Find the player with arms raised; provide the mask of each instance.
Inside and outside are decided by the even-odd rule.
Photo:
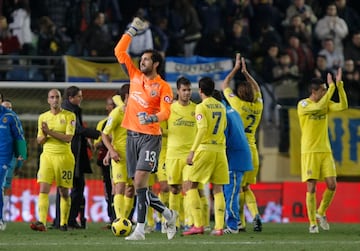
[[[163,60],[162,56],[156,50],[145,50],[141,56],[140,63],[140,70],[135,66],[127,51],[132,39],[138,32],[147,28],[147,23],[136,17],[132,22],[130,27],[117,44],[114,51],[119,63],[126,65],[130,80],[130,85],[129,96],[122,125],[127,131],[126,151],[128,176],[133,179],[137,197],[137,224],[134,231],[126,240],[145,240],[145,221],[147,213],[147,209],[149,205],[162,214],[166,218],[167,235],[168,239],[174,238],[176,231],[176,226],[177,212],[169,209],[160,201],[158,197],[149,190],[149,179],[150,173],[156,170],[161,146],[161,131],[159,122],[167,120],[170,114],[170,107],[173,97],[171,86],[165,81],[161,77],[158,73],[161,68]]]
[[[328,134],[328,113],[334,111],[341,111],[348,108],[347,98],[344,89],[342,79],[342,69],[339,68],[336,75],[336,86],[329,72],[327,76],[328,90],[325,83],[320,79],[316,78],[311,80],[310,89],[311,94],[308,98],[301,100],[298,104],[297,108],[302,135],[301,138],[301,171],[302,181],[307,183],[306,203],[309,222],[310,224],[309,233],[319,233],[316,218],[318,219],[323,230],[329,230],[330,228],[326,218],[326,211],[333,199],[336,188],[336,171]],[[316,211],[316,186],[317,180],[323,180],[324,178],[327,187],[322,196],[322,199]],[[334,102],[330,100],[333,95],[336,87],[339,95],[339,102]]]
[[[259,157],[256,142],[255,134],[261,119],[263,108],[263,102],[260,88],[255,79],[251,76],[247,70],[245,59],[240,57],[240,54],[237,54],[234,68],[227,77],[231,79],[233,78],[237,71],[241,69],[242,74],[245,76],[246,80],[238,83],[236,95],[230,87],[230,81],[223,81],[223,89],[225,97],[233,109],[237,111],[240,115],[244,124],[245,132],[250,148],[252,157],[253,167],[254,169],[245,173],[241,184],[240,203],[240,213],[241,225],[239,225],[239,230],[244,232],[246,223],[243,210],[245,203],[254,219],[254,231],[258,232],[262,231],[262,224],[257,205],[256,199],[254,194],[250,188],[250,184],[256,184],[256,179],[259,169]]]

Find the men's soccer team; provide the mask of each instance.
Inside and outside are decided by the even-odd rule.
[[[138,223],[127,240],[144,240],[145,234],[155,230],[153,208],[161,214],[162,232],[167,233],[168,239],[173,239],[178,229],[183,229],[182,235],[193,235],[202,234],[209,229],[211,235],[218,236],[245,231],[244,205],[246,204],[253,218],[253,231],[262,232],[262,224],[254,193],[250,189],[250,184],[255,184],[259,165],[255,136],[261,117],[263,107],[261,92],[259,86],[247,70],[245,60],[237,53],[234,68],[225,79],[222,86],[223,92],[216,91],[214,80],[208,77],[201,78],[198,84],[201,101],[198,105],[191,100],[192,92],[191,82],[185,77],[179,78],[176,83],[177,98],[173,99],[170,85],[157,74],[162,64],[162,59],[155,50],[145,50],[141,57],[139,68],[134,65],[126,51],[133,37],[149,24],[135,17],[128,30],[124,33],[115,49],[115,54],[119,62],[126,65],[130,78],[130,84],[123,85],[115,96],[110,99],[115,106],[99,128],[101,135],[98,140],[106,147],[107,152],[102,159],[104,166],[109,166],[112,188],[112,195],[107,191],[109,206],[109,219],[128,218]],[[49,111],[39,115],[37,142],[43,146],[37,180],[40,185],[38,209],[39,221],[32,223],[31,228],[37,231],[46,231],[46,221],[49,205],[48,194],[54,180],[60,192],[60,230],[66,231],[71,201],[68,191],[72,186],[74,159],[71,152],[71,141],[75,133],[75,114],[62,108],[60,91],[52,88],[48,93]],[[346,95],[343,91],[341,79],[340,69],[335,80],[341,94],[340,105],[328,104],[334,89],[333,80],[330,76],[327,78],[331,93],[326,94],[325,87],[318,92],[321,83],[313,83],[311,97],[300,102],[298,108],[303,129],[312,126],[311,118],[304,117],[329,105],[334,110],[342,110],[347,108]],[[329,186],[318,211],[315,210],[316,201],[310,200],[314,194],[317,176],[303,177],[303,181],[312,184],[313,189],[308,191],[306,196],[310,225],[309,233],[318,233],[315,214],[323,230],[330,230],[324,214],[335,194],[335,172],[324,178]],[[209,196],[205,194],[210,183],[212,190],[213,199],[214,227],[210,230],[209,203]],[[238,82],[234,91],[230,88],[230,83],[239,69],[245,78],[243,82]],[[158,198],[150,188],[157,180],[160,184],[160,193]],[[302,166],[309,166],[310,153],[306,152],[302,157]],[[0,229],[4,230],[6,226],[0,216]],[[21,162],[26,153],[15,155]],[[132,216],[136,207],[137,218]]]

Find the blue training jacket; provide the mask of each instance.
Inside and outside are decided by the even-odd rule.
[[[250,148],[245,134],[244,127],[242,120],[239,114],[230,106],[224,101],[222,102],[226,108],[227,123],[227,127],[225,131],[226,141],[226,150],[229,166],[229,171],[246,171],[253,170]]]
[[[20,155],[25,159],[27,158],[26,147],[26,143],[22,126],[19,118],[16,113],[0,105],[0,161],[3,163],[10,163],[15,153],[15,157],[18,157]]]

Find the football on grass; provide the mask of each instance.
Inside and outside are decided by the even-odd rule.
[[[128,236],[131,232],[132,228],[132,224],[130,220],[126,218],[116,218],[112,223],[111,229],[114,235],[117,236]]]

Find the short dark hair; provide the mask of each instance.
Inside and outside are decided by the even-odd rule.
[[[176,84],[178,90],[180,89],[181,85],[183,85],[187,86],[191,85],[191,84],[190,80],[184,77],[179,77],[181,78],[177,79]]]
[[[320,86],[324,84],[324,81],[320,78],[312,78],[310,82],[309,88],[310,92],[312,90],[319,90]]]
[[[204,77],[199,80],[199,87],[204,94],[209,97],[212,96],[215,88],[215,84],[213,80],[209,77]]]
[[[213,95],[212,96],[217,100],[220,102],[223,100],[223,96],[221,92],[222,91],[220,91],[216,89],[213,91]]]
[[[76,96],[81,89],[79,87],[75,86],[71,86],[67,88],[66,88],[64,92],[64,99],[69,99],[69,97],[73,97]]]
[[[142,55],[146,53],[150,53],[152,54],[151,58],[153,62],[153,63],[158,62],[159,62],[159,66],[157,68],[157,73],[160,73],[162,69],[164,60],[161,54],[156,50],[150,49],[146,49],[148,50],[143,51]]]
[[[120,96],[123,102],[124,100],[125,102],[126,94],[129,94],[130,84],[124,84],[124,86],[123,84],[117,92],[118,96],[119,94]]]

